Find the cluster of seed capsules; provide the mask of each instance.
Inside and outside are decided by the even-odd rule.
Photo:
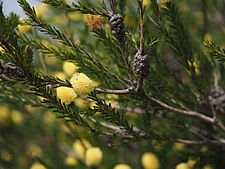
[[[133,69],[136,75],[140,77],[146,77],[149,73],[149,59],[147,54],[142,52],[143,51],[138,50],[135,55],[134,57],[133,64]],[[124,27],[123,18],[120,14],[116,13],[111,13],[109,20],[111,31],[114,37],[122,44],[124,43],[125,35],[125,29]]]
[[[3,75],[8,78],[12,79],[19,78],[23,78],[25,77],[24,72],[24,71],[19,68],[14,64],[12,63],[8,63],[5,65],[3,66],[0,62],[0,75]]]

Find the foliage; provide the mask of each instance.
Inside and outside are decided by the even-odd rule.
[[[225,4],[221,1],[215,2],[210,0],[192,1],[183,0],[179,1],[171,0],[164,1],[150,0],[106,0],[90,1],[86,0],[73,2],[61,0],[43,0],[41,7],[47,7],[46,13],[40,13],[39,8],[34,8],[25,0],[18,0],[19,4],[25,13],[27,18],[23,20],[14,13],[7,15],[3,14],[2,1],[0,5],[0,98],[0,168],[14,169],[42,167],[51,169],[60,168],[93,168],[106,169],[116,167],[154,169],[165,168],[165,169],[185,167],[189,169],[223,168],[225,164],[223,158],[225,154],[225,91],[224,64],[225,60],[224,41],[224,23],[218,20],[219,16],[224,19]],[[71,94],[75,99],[66,103],[57,96],[57,88],[63,86],[71,89]],[[137,73],[134,69],[134,59],[137,69],[148,68],[144,75]],[[65,68],[74,74],[73,84],[70,83],[71,76],[66,73]],[[71,67],[62,68],[66,61],[73,63]],[[88,158],[85,158],[85,152],[89,152]],[[75,88],[75,82],[79,82],[79,86]],[[81,73],[83,80],[79,77],[77,73]]]

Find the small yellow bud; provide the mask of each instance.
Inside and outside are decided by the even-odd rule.
[[[21,112],[16,110],[15,110],[11,112],[11,119],[15,124],[20,125],[24,122],[23,116]]]
[[[37,162],[33,164],[32,165],[30,168],[31,169],[47,169],[45,166]]]
[[[190,169],[190,167],[186,164],[188,163],[180,163],[178,164],[177,164],[175,169]]]
[[[68,87],[58,87],[56,90],[57,96],[61,101],[62,103],[69,104],[74,101],[77,96],[73,89]]]
[[[73,148],[75,152],[76,152],[80,159],[84,160],[85,156],[85,153],[86,149],[83,144],[82,144],[80,140],[76,140],[73,144]]]
[[[118,164],[112,169],[131,169],[131,167],[126,164]]]
[[[159,161],[156,155],[152,153],[148,152],[149,153],[144,153],[142,156],[141,161],[144,169],[159,169],[160,165]]]
[[[90,93],[92,91],[93,91],[95,86],[94,85],[92,80],[87,76],[83,73],[75,73],[71,79],[70,81],[72,85],[75,92],[79,95],[86,95]]]
[[[77,166],[78,164],[78,160],[75,158],[71,156],[67,156],[64,162],[66,165],[71,166]]]
[[[77,72],[78,68],[78,66],[75,66],[77,65],[73,63],[68,61],[64,61],[66,62],[63,62],[63,70],[68,76],[72,76],[73,74]]]
[[[33,28],[29,25],[23,25],[25,24],[22,25],[18,25],[18,28],[19,32],[24,33],[30,32],[29,31]]]
[[[100,148],[96,147],[90,147],[92,148],[88,148],[86,152],[85,161],[87,166],[99,166],[102,161],[103,155],[103,154]]]

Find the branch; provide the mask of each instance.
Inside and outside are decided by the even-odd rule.
[[[221,123],[217,121],[215,121],[215,119],[199,113],[194,111],[189,111],[176,108],[173,107],[168,105],[167,104],[160,101],[150,96],[146,95],[144,95],[148,98],[147,99],[156,104],[164,109],[169,111],[172,112],[182,115],[198,118],[199,119],[210,124],[214,125],[219,128],[223,131],[225,132],[225,126]]]

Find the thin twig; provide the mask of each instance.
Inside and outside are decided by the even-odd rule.
[[[132,89],[132,88],[123,89],[119,90],[108,89],[104,89],[96,88],[95,91],[97,94],[103,93],[114,94],[129,94]]]
[[[194,111],[189,111],[176,108],[173,107],[168,105],[167,104],[160,101],[148,95],[146,95],[147,99],[156,104],[164,109],[169,111],[172,112],[179,114],[188,116],[195,117],[201,120],[210,124],[214,125],[219,128],[225,132],[225,126],[221,123],[216,121],[212,118],[207,116]]]

